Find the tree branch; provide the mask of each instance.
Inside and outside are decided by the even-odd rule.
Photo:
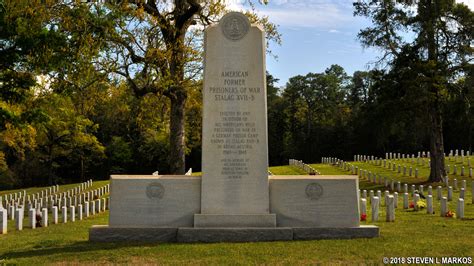
[[[202,8],[199,3],[195,0],[187,0],[186,3],[190,6],[185,12],[180,14],[179,16],[175,18],[176,24],[175,24],[178,30],[181,30],[191,22],[190,19],[191,19],[193,15],[197,14]],[[175,2],[175,9],[178,4],[176,0]]]

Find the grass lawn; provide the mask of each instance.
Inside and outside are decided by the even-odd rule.
[[[471,194],[469,189],[466,194],[465,220],[439,217],[439,203],[435,200],[435,215],[427,215],[425,209],[417,212],[402,209],[403,197],[399,196],[395,222],[385,222],[385,207],[381,206],[380,221],[371,223],[369,210],[368,221],[361,224],[374,224],[380,226],[380,237],[373,239],[331,240],[280,242],[199,244],[171,244],[167,243],[153,244],[129,243],[88,243],[88,229],[93,225],[108,224],[108,212],[73,223],[61,224],[33,230],[26,228],[20,232],[14,231],[14,226],[10,223],[8,235],[0,235],[0,263],[29,265],[46,264],[108,264],[112,263],[129,264],[196,264],[200,265],[233,264],[313,264],[317,263],[344,264],[373,263],[382,264],[383,257],[459,257],[474,256],[474,206],[471,202]],[[269,168],[275,174],[297,174],[299,169],[287,166]],[[341,174],[340,169],[327,165],[311,165],[324,174]],[[360,182],[361,189],[379,188],[366,182]],[[449,209],[456,211],[456,200],[449,202]],[[457,190],[454,195],[455,200],[458,195]]]
[[[273,166],[268,169],[275,175],[304,175],[307,173],[301,169],[297,167],[291,166]],[[193,172],[192,175],[195,176],[201,176],[202,174],[202,172]]]
[[[307,173],[301,169],[297,167],[293,166],[272,166],[274,167],[269,167],[269,170],[275,175],[306,175]]]
[[[349,172],[337,167],[334,167],[328,164],[310,164],[311,168],[312,167],[321,173],[321,175],[348,175],[351,173]]]
[[[35,265],[48,263],[61,264],[74,264],[78,263],[99,264],[115,263],[138,264],[152,263],[167,264],[293,264],[338,263],[348,264],[359,263],[382,263],[382,257],[400,257],[415,256],[430,257],[455,256],[459,257],[472,256],[474,252],[474,222],[471,218],[467,220],[459,220],[451,218],[442,218],[435,215],[428,215],[423,212],[413,212],[397,210],[395,223],[378,222],[374,224],[380,226],[381,237],[374,239],[332,240],[280,242],[199,244],[151,244],[129,243],[116,244],[112,243],[91,243],[87,241],[89,227],[94,224],[107,224],[108,213],[103,213],[90,219],[33,230],[29,229],[0,236],[0,263]],[[470,217],[474,217],[473,206],[466,206]]]

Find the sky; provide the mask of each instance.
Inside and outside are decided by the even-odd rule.
[[[352,4],[353,0],[270,0],[268,5],[255,4],[257,13],[268,16],[271,22],[276,24],[282,36],[282,41],[281,45],[269,43],[270,48],[277,57],[267,56],[267,71],[279,80],[277,85],[284,86],[290,77],[298,75],[305,75],[310,72],[319,73],[334,64],[341,65],[350,76],[357,70],[367,70],[373,67],[373,63],[381,56],[381,51],[373,48],[363,48],[356,34],[362,29],[370,25],[370,21],[362,17],[354,17]],[[244,4],[246,0],[229,0],[230,9],[237,11],[250,8]],[[456,0],[462,2],[474,10],[474,0]]]

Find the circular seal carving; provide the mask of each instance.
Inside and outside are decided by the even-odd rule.
[[[311,200],[318,200],[323,194],[323,189],[321,185],[317,183],[311,183],[307,185],[305,191],[306,196]]]
[[[250,23],[248,19],[244,14],[237,12],[230,12],[223,17],[220,21],[221,28],[223,33],[226,38],[230,40],[235,41],[242,39],[247,33],[250,27]]]
[[[165,189],[162,184],[155,182],[150,184],[149,184],[146,189],[146,194],[148,198],[153,199],[159,199],[163,198],[165,191]]]

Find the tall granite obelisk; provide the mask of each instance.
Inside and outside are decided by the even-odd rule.
[[[251,25],[247,17],[241,13],[231,12],[223,17],[219,24],[208,27],[205,32],[205,48],[203,102],[202,179],[201,214],[195,214],[194,223],[195,227],[274,227],[276,223],[275,215],[269,213],[268,157],[267,136],[267,116],[265,62],[265,33],[258,25]]]

